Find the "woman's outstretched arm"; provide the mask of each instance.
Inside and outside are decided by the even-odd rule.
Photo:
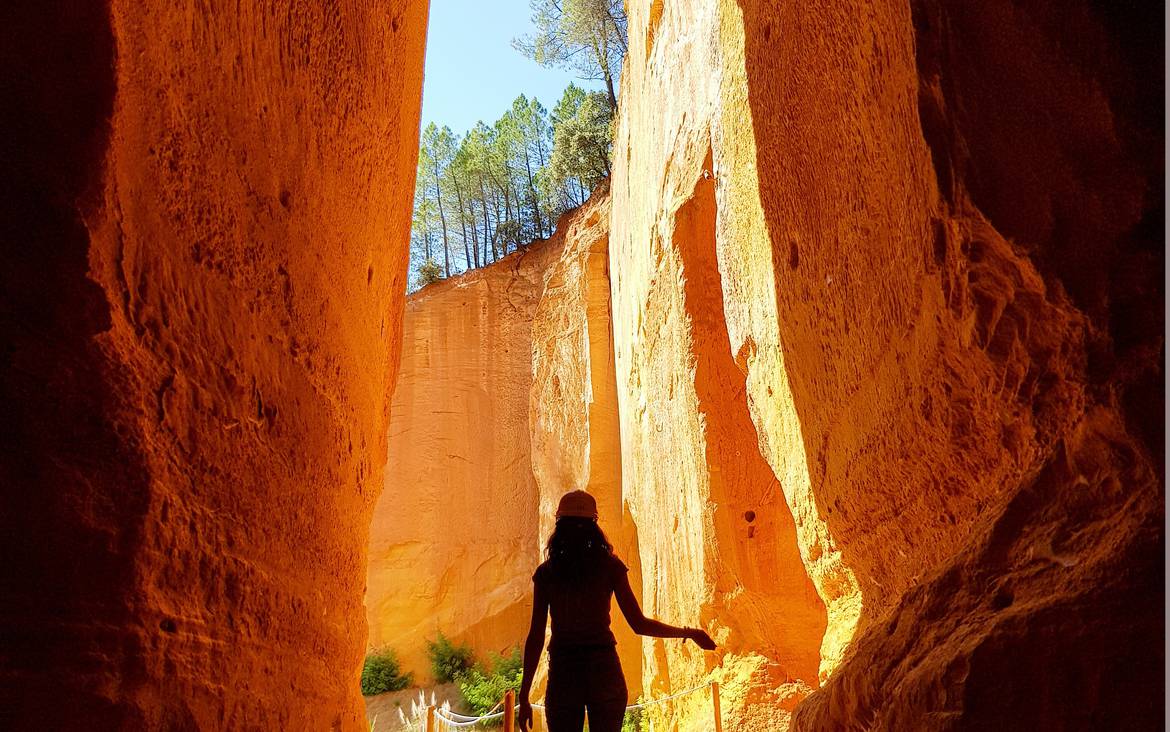
[[[519,728],[522,732],[528,729],[532,723],[532,710],[529,699],[534,673],[544,646],[545,632],[549,605],[540,584],[534,582],[533,610],[529,631],[524,645],[523,656],[523,675],[518,697],[519,711],[517,720]]]
[[[621,610],[632,630],[639,635],[666,638],[683,638],[692,640],[705,650],[714,650],[716,645],[706,632],[700,629],[673,626],[650,618],[645,617],[633,593],[626,575],[622,573],[615,583],[614,589],[615,597]]]

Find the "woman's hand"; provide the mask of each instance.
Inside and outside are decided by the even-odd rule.
[[[522,698],[519,702],[519,708],[517,718],[517,723],[518,729],[522,732],[526,732],[532,727],[533,719],[533,712],[531,704],[527,698]]]
[[[702,649],[706,651],[710,651],[715,650],[716,645],[706,631],[696,628],[688,628],[689,633],[687,638],[693,641]]]

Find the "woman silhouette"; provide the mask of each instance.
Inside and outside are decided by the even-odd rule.
[[[598,525],[596,501],[585,491],[573,491],[562,496],[556,515],[556,524],[547,544],[547,559],[535,571],[532,621],[524,649],[523,678],[519,694],[518,725],[523,732],[532,726],[532,710],[529,697],[533,674],[543,647],[547,617],[551,614],[552,636],[549,646],[549,672],[546,695],[546,710],[549,732],[582,732],[587,709],[590,732],[619,732],[627,702],[627,690],[610,625],[610,599],[613,595],[631,628],[639,635],[692,640],[705,650],[714,650],[715,644],[704,630],[671,626],[644,616],[629,585],[626,566],[613,554],[612,547]]]

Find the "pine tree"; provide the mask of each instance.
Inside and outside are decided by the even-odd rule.
[[[535,239],[550,236],[559,214],[584,202],[592,188],[609,173],[612,109],[605,92],[588,92],[571,83],[551,114],[538,100],[520,95],[492,126],[481,122],[461,137],[431,122],[421,134],[411,238],[411,266],[418,286],[472,268],[484,266]]]
[[[512,41],[514,47],[540,64],[546,66],[573,69],[583,78],[604,81],[611,110],[616,108],[615,80],[619,75],[622,60],[627,51],[627,22],[623,0],[531,0],[532,21],[537,30],[536,34]]]

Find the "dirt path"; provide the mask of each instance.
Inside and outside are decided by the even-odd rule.
[[[398,711],[400,709],[409,716],[412,702],[418,701],[420,691],[425,694],[427,703],[429,703],[433,692],[436,705],[441,706],[445,701],[450,703],[453,710],[462,711],[462,698],[456,684],[451,683],[421,689],[416,687],[399,691],[364,697],[367,719],[371,724],[371,732],[401,732],[406,728],[402,725]]]

